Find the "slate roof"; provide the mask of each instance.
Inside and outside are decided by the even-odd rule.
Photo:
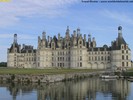
[[[19,53],[20,52],[18,43],[13,43],[9,49],[10,54],[11,53],[14,52],[14,48],[13,47],[17,48],[17,52]]]

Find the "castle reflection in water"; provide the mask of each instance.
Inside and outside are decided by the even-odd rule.
[[[113,80],[107,81],[99,79],[85,79],[83,80],[77,81],[61,82],[49,84],[42,84],[38,85],[37,83],[27,84],[9,83],[8,84],[4,83],[0,83],[0,87],[6,87],[12,97],[13,100],[18,100],[15,98],[19,95],[21,95],[25,94],[29,95],[34,91],[36,91],[36,98],[33,100],[102,100],[97,98],[100,98],[102,94],[104,97],[109,96],[115,100],[126,100],[128,95],[129,95],[130,91],[130,82],[129,82],[125,80]]]

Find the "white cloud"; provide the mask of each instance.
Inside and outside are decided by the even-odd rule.
[[[63,15],[65,11],[65,10],[69,5],[74,3],[78,1],[79,0],[11,0],[11,2],[4,3],[0,3],[0,27],[4,27],[8,25],[11,25],[18,22],[19,20],[20,22],[20,18],[18,17],[23,17],[40,16],[45,16],[50,17]]]
[[[101,12],[103,13],[102,14],[107,17],[115,20],[118,21],[125,23],[130,24],[132,25],[133,23],[133,19],[129,13],[125,12],[119,12],[113,11],[105,10]]]

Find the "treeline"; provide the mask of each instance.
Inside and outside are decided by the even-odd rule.
[[[7,67],[7,62],[0,62],[0,67]]]

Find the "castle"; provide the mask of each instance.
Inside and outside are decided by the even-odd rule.
[[[130,68],[131,66],[131,51],[127,44],[122,35],[122,28],[120,25],[118,28],[118,36],[116,40],[112,42],[111,41],[111,46],[104,45],[103,47],[97,47],[95,38],[91,38],[91,35],[88,35],[88,38],[86,38],[86,34],[84,34],[83,38],[79,28],[75,31],[75,29],[70,37],[70,32],[69,27],[67,27],[65,37],[61,37],[59,33],[57,38],[55,35],[53,38],[48,36],[46,39],[46,32],[42,32],[42,39],[39,35],[38,40],[38,45],[37,49],[34,49],[33,46],[29,45],[24,45],[24,43],[22,48],[18,43],[17,40],[17,34],[14,34],[14,41],[11,46],[8,50],[7,57],[7,65],[8,67],[17,68],[78,68],[97,69],[117,68]]]

